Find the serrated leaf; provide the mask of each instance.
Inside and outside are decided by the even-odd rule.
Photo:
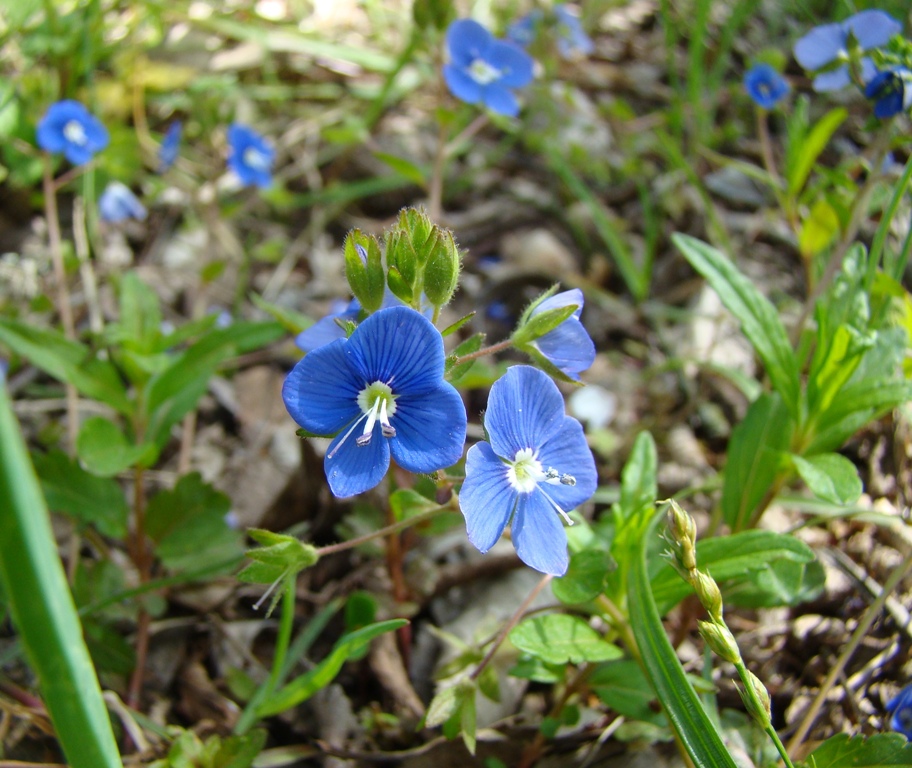
[[[842,733],[830,738],[812,752],[805,764],[817,768],[885,768],[889,766],[912,766],[912,744],[904,736],[894,733],[877,734],[866,738],[862,736],[851,737],[847,734]]]
[[[813,494],[822,500],[841,505],[854,503],[861,495],[863,488],[856,466],[844,456],[834,453],[825,453],[807,457],[792,455],[791,460],[799,474]]]
[[[588,661],[603,661],[619,658],[623,655],[620,649],[605,640],[580,617],[563,614],[550,614],[525,619],[509,633],[510,641],[519,649],[552,664],[567,663],[580,663]]]
[[[553,593],[557,599],[566,604],[575,604],[584,603],[594,599],[603,592],[608,572],[616,568],[616,564],[607,552],[594,549],[586,549],[571,555],[567,573],[562,577],[555,579],[551,584]]]
[[[75,460],[70,458],[60,451],[55,450],[45,454],[34,454],[32,458],[48,506],[51,510],[63,513],[82,523],[93,524],[103,535],[122,540],[126,535],[129,510],[123,491],[118,483],[110,478],[96,476],[82,469]]]

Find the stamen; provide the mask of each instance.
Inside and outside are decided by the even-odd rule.
[[[396,436],[396,430],[390,423],[387,413],[387,401],[384,397],[380,402],[380,412],[381,432],[384,437],[390,438]]]
[[[560,483],[564,485],[572,486],[576,486],[576,478],[568,473],[566,473],[560,476]]]
[[[337,444],[333,450],[327,454],[327,458],[332,459],[358,425],[368,414],[364,414],[354,422],[343,437]],[[356,441],[359,445],[358,441],[360,438],[356,439]]]
[[[362,447],[370,443],[371,438],[374,426],[377,420],[378,413],[385,402],[382,398],[378,398],[374,402],[370,410],[367,414],[367,420],[362,433],[356,440],[357,445]]]
[[[539,489],[551,505],[557,511],[567,524],[572,526],[574,522],[569,516],[550,496],[543,488],[539,487]]]

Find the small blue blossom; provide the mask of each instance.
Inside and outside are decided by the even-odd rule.
[[[904,67],[895,67],[878,72],[866,85],[865,92],[866,98],[874,100],[874,115],[880,119],[886,119],[908,110],[912,107],[912,71]]]
[[[744,86],[749,96],[757,105],[766,110],[770,110],[789,93],[790,87],[788,83],[776,69],[765,63],[759,63],[750,68],[744,75]]]
[[[350,338],[335,340],[308,353],[290,372],[283,386],[283,401],[294,420],[307,431],[319,435],[336,435],[327,450],[324,465],[331,492],[338,497],[350,497],[377,486],[387,472],[391,456],[403,468],[414,473],[429,473],[456,463],[462,455],[466,431],[466,411],[458,391],[443,378],[445,358],[442,336],[432,323],[419,313],[407,307],[393,307],[373,313],[357,327]]]
[[[304,352],[308,353],[333,341],[345,338],[346,334],[344,329],[337,320],[343,322],[349,321],[353,322],[357,321],[361,313],[361,304],[354,298],[350,301],[338,300],[334,301],[328,314],[298,334],[295,341],[296,345]]]
[[[545,311],[576,305],[576,310],[557,327],[532,342],[535,347],[553,364],[573,380],[579,380],[579,374],[591,367],[596,355],[594,343],[580,320],[584,301],[583,292],[577,288],[559,293],[544,300],[532,311],[531,318]]]
[[[597,472],[580,423],[575,419],[565,415],[563,399],[554,382],[544,372],[530,366],[512,366],[492,387],[484,419],[485,429],[490,442],[479,442],[467,452],[466,477],[459,495],[459,504],[466,521],[468,540],[484,554],[499,540],[507,524],[511,522],[512,540],[521,561],[543,573],[563,576],[568,566],[567,538],[563,523],[573,524],[567,513],[588,500],[596,490]]]
[[[912,740],[912,685],[908,685],[901,690],[899,694],[886,704],[886,710],[891,714],[890,725],[891,729],[904,735],[907,739]]]
[[[102,220],[113,223],[119,222],[132,218],[140,221],[145,220],[147,213],[146,209],[130,188],[118,181],[112,181],[105,188],[98,200],[99,215]]]
[[[36,137],[38,145],[44,150],[51,153],[63,153],[69,162],[77,166],[89,162],[95,154],[105,148],[109,142],[109,133],[101,122],[91,114],[82,103],[72,100],[64,100],[52,104],[37,126]]]
[[[813,85],[814,89],[819,92],[838,90],[850,84],[851,77],[847,61],[849,57],[849,42],[851,37],[862,52],[886,45],[893,36],[901,31],[901,24],[883,10],[870,9],[855,14],[842,22],[817,26],[797,41],[794,47],[795,58],[804,69],[811,72],[838,65],[816,75]],[[876,69],[870,58],[864,56],[861,60],[861,74],[863,82],[867,82],[874,76]]]
[[[527,53],[513,43],[496,39],[479,23],[470,19],[463,19],[452,22],[446,36],[451,61],[443,67],[444,79],[451,93],[459,99],[470,104],[480,103],[497,113],[513,117],[519,114],[519,103],[510,89],[523,87],[533,79],[533,60]]]
[[[559,4],[553,7],[554,28],[559,55],[566,60],[589,55],[594,51],[593,41],[584,31],[578,17],[565,5]],[[540,9],[535,9],[510,26],[507,31],[507,38],[524,48],[533,43],[539,30],[545,21],[545,13]]]
[[[260,134],[247,126],[236,123],[228,127],[227,136],[229,147],[228,166],[238,177],[245,186],[252,185],[262,188],[266,188],[272,185],[272,170],[275,159],[275,150]]]
[[[178,156],[180,144],[182,136],[182,122],[179,120],[175,120],[169,126],[163,138],[160,146],[158,155],[159,163],[159,173],[163,173],[170,169],[174,164]]]

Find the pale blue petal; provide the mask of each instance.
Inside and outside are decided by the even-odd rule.
[[[845,49],[846,43],[846,31],[841,23],[832,23],[815,27],[796,42],[794,48],[794,55],[799,64],[807,71],[814,71],[828,64],[838,57]]]
[[[562,371],[577,381],[580,373],[591,367],[596,355],[595,345],[585,328],[579,320],[572,316],[557,327],[533,342],[540,352]]]
[[[455,97],[464,102],[470,104],[476,104],[481,100],[482,94],[482,88],[479,83],[472,78],[466,71],[452,64],[448,64],[443,66],[443,76],[449,90]]]
[[[374,427],[371,441],[365,445],[358,445],[356,439],[361,433],[361,426],[356,427],[353,433],[347,436],[347,431],[340,434],[331,442],[324,461],[325,472],[332,494],[338,498],[345,498],[359,494],[376,487],[384,477],[389,466],[390,450],[387,440],[381,433],[381,427],[378,422]]]
[[[518,46],[511,42],[494,40],[484,56],[484,60],[490,65],[502,73],[497,84],[510,88],[523,87],[532,81],[534,64],[532,57]]]
[[[587,56],[594,51],[594,43],[583,30],[580,20],[563,5],[556,5],[554,10],[558,23],[558,50],[563,57],[568,58],[578,55]]]
[[[528,494],[521,494],[511,528],[512,539],[518,555],[523,562],[539,572],[560,576],[565,575],[569,562],[566,531],[561,517],[540,491],[534,491]]]
[[[868,50],[886,45],[893,36],[901,32],[902,25],[886,12],[876,9],[869,9],[857,13],[845,20],[844,27],[847,31],[851,31],[862,50]]]
[[[295,341],[296,345],[305,352],[309,352],[333,341],[346,338],[345,331],[336,320],[357,320],[361,308],[358,300],[354,299],[349,302],[340,301],[335,303],[331,312],[308,328],[298,334]]]
[[[525,48],[533,42],[536,36],[537,30],[537,26],[541,21],[543,17],[543,11],[536,9],[509,26],[506,33],[507,38],[516,44]]]
[[[843,66],[834,70],[822,73],[818,75],[814,78],[813,85],[814,90],[821,93],[839,90],[849,85],[851,81],[849,70],[847,66]]]
[[[87,145],[82,145],[70,142],[66,142],[63,151],[64,155],[72,165],[77,166],[88,163],[95,154]]]
[[[566,513],[589,500],[595,492],[598,482],[597,472],[593,456],[587,442],[580,422],[570,417],[565,417],[562,428],[547,441],[539,447],[539,459],[545,472],[551,467],[561,474],[571,474],[576,482],[575,486],[556,483],[540,483],[539,487],[549,495]]]
[[[534,316],[542,312],[550,310],[563,308],[572,305],[576,305],[576,309],[571,317],[579,318],[581,314],[584,303],[584,297],[583,292],[579,289],[565,290],[543,300],[532,312],[530,316]]]
[[[83,122],[83,126],[86,136],[86,146],[91,150],[93,154],[98,152],[105,148],[109,142],[109,133],[103,124],[95,117],[87,113],[86,118]]]
[[[38,124],[36,131],[36,141],[39,147],[44,150],[51,153],[62,153],[69,143],[64,137],[61,126],[46,119]]]
[[[104,220],[110,222],[119,222],[131,218],[143,221],[147,215],[146,209],[132,191],[127,186],[120,182],[115,181],[109,183],[99,198],[98,204],[100,217]]]
[[[450,24],[446,35],[447,45],[452,62],[459,67],[466,68],[477,58],[483,58],[488,48],[494,40],[491,33],[478,22],[471,19],[459,19]]]
[[[452,466],[462,457],[465,441],[467,417],[462,398],[454,387],[448,383],[442,381],[438,388],[420,395],[404,395],[396,401],[396,411],[390,421],[397,434],[390,439],[392,456],[400,466],[414,473],[429,473]]]
[[[543,372],[530,366],[518,365],[512,367],[492,386],[485,415],[485,426],[488,432],[493,450],[497,455],[512,460],[518,451],[525,449],[537,449],[562,427],[565,416],[563,397],[552,380]]]
[[[508,468],[495,454],[488,443],[482,442],[469,449],[466,461],[466,476],[459,495],[459,504],[466,521],[468,540],[483,553],[487,552],[499,539],[508,523],[518,499],[518,495],[510,485],[507,474]]]
[[[482,100],[487,107],[494,112],[500,114],[510,117],[515,117],[519,114],[520,108],[519,103],[513,93],[506,88],[496,83],[492,83],[483,88]]]
[[[299,361],[288,375],[283,385],[282,396],[289,414],[302,428],[319,435],[334,435],[362,415],[356,399],[366,383],[357,378],[350,368],[346,352],[347,340],[338,340],[312,351]]]
[[[409,307],[393,307],[376,312],[364,320],[349,340],[348,354],[353,366],[364,378],[368,384],[379,380],[388,384],[395,395],[418,394],[436,389],[442,380],[445,360],[443,342],[440,333],[428,319]]]

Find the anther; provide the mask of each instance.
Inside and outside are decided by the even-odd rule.
[[[576,478],[568,473],[566,473],[560,476],[560,483],[564,485],[572,486],[576,486]]]

